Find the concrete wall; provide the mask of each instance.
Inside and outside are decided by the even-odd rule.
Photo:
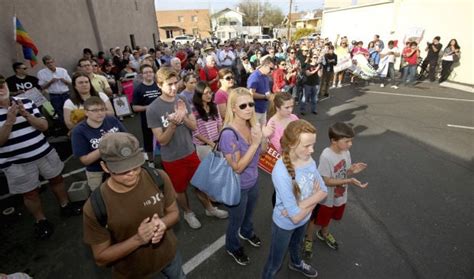
[[[474,59],[472,51],[473,47],[473,2],[469,0],[453,0],[449,1],[437,0],[396,0],[363,6],[356,6],[335,10],[325,11],[323,17],[322,36],[334,40],[337,34],[346,35],[352,40],[363,40],[365,45],[372,39],[374,34],[379,34],[384,41],[393,40],[402,41],[407,30],[414,27],[419,27],[425,29],[425,34],[420,46],[422,57],[426,56],[424,50],[427,41],[432,41],[433,37],[439,35],[444,48],[452,38],[456,38],[461,46],[461,57],[460,64],[455,68],[449,80],[469,84],[474,84]]]
[[[0,48],[2,52],[0,59],[0,72],[7,76],[12,75],[11,64],[15,61],[23,61],[23,55],[21,51],[21,46],[14,41],[13,28],[13,16],[15,12],[25,28],[39,49],[39,64],[28,72],[34,75],[43,67],[41,60],[42,56],[49,54],[55,57],[58,66],[64,67],[70,71],[74,70],[77,60],[81,57],[83,48],[88,47],[95,52],[101,49],[107,52],[110,47],[130,45],[130,34],[134,34],[136,43],[142,46],[153,46],[153,33],[158,37],[154,4],[153,0],[142,0],[138,1],[124,0],[19,0],[13,1],[1,0],[0,17]]]

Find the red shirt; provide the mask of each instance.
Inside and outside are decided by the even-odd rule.
[[[272,89],[273,93],[280,92],[283,87],[287,84],[285,78],[285,74],[286,76],[284,69],[279,68],[275,70],[272,75],[273,79],[273,87]]]
[[[214,79],[218,76],[218,71],[216,67],[206,67],[208,66],[205,67],[200,69],[199,75],[201,80],[207,82],[208,82]],[[214,82],[209,84],[209,85],[211,89],[215,94],[219,88],[219,80],[217,80]],[[207,76],[206,73],[206,68],[207,70]]]
[[[412,51],[411,47],[405,47],[402,53],[403,56],[406,62],[410,65],[417,65],[417,61],[418,55],[416,50],[411,56],[407,57],[408,54]]]

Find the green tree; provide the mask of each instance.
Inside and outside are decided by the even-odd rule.
[[[311,35],[315,30],[311,28],[299,28],[301,29],[297,29],[295,33],[292,34],[292,41],[295,41],[303,37]]]
[[[242,0],[238,5],[240,12],[244,13],[243,20],[243,26],[258,26],[258,13],[260,10],[260,26],[279,26],[284,18],[283,13],[280,8],[273,5],[266,1],[264,3],[260,3],[259,7],[259,1],[255,0]]]

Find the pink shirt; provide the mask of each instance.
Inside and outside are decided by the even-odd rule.
[[[270,137],[269,140],[270,142],[281,155],[281,147],[280,140],[283,135],[285,126],[284,128],[280,123],[274,121],[274,119],[272,118],[268,121],[267,125],[270,124],[270,120],[271,121],[275,123],[275,129],[273,133]],[[300,119],[294,114],[292,114],[289,116],[291,120],[290,122]]]
[[[216,92],[214,102],[217,104],[226,104],[227,102],[228,96],[227,92],[224,91],[220,89]]]

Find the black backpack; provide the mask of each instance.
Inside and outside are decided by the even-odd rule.
[[[101,191],[101,187],[99,187],[93,191],[90,198],[91,204],[93,210],[97,220],[101,226],[107,228],[108,215],[107,214],[106,206],[103,199]],[[152,178],[156,187],[162,192],[164,187],[164,182],[157,170],[146,165],[142,165],[142,169],[145,169]]]

